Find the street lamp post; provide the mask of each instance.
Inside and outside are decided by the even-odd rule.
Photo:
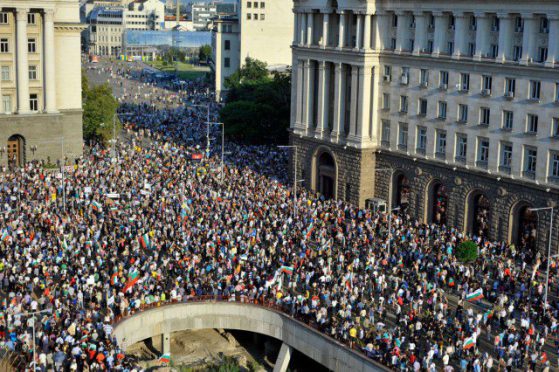
[[[542,207],[540,208],[530,208],[529,210],[536,213],[539,211],[550,210],[550,222],[549,226],[548,247],[547,260],[546,281],[544,297],[544,317],[546,314],[548,303],[548,293],[549,279],[550,261],[552,257],[551,254],[552,235],[554,207]]]
[[[392,216],[392,212],[397,211],[398,211],[402,208],[399,207],[397,207],[390,210],[389,209],[388,227],[389,231],[388,232],[388,239],[389,237],[388,244],[388,255],[390,259],[391,251],[392,233],[391,228]]]
[[[36,340],[35,321],[36,323],[35,317],[36,315],[46,313],[51,313],[53,309],[44,309],[46,310],[42,310],[33,312],[27,312],[14,314],[15,317],[15,315],[24,316],[32,316],[33,318],[32,324],[33,340],[33,371],[36,371]]]

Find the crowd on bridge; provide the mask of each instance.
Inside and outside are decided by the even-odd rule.
[[[4,348],[16,352],[30,364],[32,357],[34,328],[38,369],[46,372],[53,365],[58,371],[139,371],[135,361],[126,354],[126,344],[117,344],[111,333],[115,320],[154,304],[189,301],[204,295],[278,306],[289,314],[391,368],[404,371],[462,371],[547,370],[557,367],[558,308],[556,278],[559,267],[553,262],[549,307],[544,309],[542,298],[545,287],[541,272],[546,263],[539,257],[528,260],[519,247],[503,242],[492,242],[481,236],[469,236],[449,226],[421,223],[406,215],[391,215],[358,208],[340,200],[328,200],[305,189],[294,199],[287,181],[287,152],[269,147],[229,144],[224,148],[228,154],[223,169],[220,160],[219,127],[211,127],[209,158],[207,154],[207,112],[197,104],[210,105],[212,121],[216,110],[201,82],[200,88],[181,93],[182,101],[166,109],[157,105],[162,96],[122,102],[121,118],[127,123],[114,157],[109,148],[91,147],[83,158],[65,167],[64,186],[58,172],[46,171],[33,162],[21,170],[0,172],[0,287],[3,300],[0,318],[0,336]],[[454,255],[457,245],[468,238],[479,244],[479,258],[473,265],[460,262]],[[114,69],[112,84],[158,84],[132,81],[130,71]],[[177,95],[172,85],[159,89]]]

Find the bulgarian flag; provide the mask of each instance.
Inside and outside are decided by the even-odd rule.
[[[159,363],[164,364],[169,364],[170,362],[170,353],[166,353],[162,355],[161,356],[159,359]]]
[[[467,350],[475,346],[476,342],[475,338],[474,337],[470,337],[464,340],[463,349],[466,350]]]
[[[134,271],[129,273],[128,276],[128,280],[125,286],[122,291],[124,293],[125,293],[136,284],[139,280],[139,274],[137,270]]]
[[[281,266],[281,273],[286,273],[288,275],[292,275],[294,270],[295,269],[291,266]]]
[[[493,317],[494,313],[493,309],[488,309],[484,314],[484,318],[489,319],[491,319]]]
[[[99,202],[95,201],[92,201],[92,206],[95,211],[100,212],[102,211],[102,206]]]
[[[118,283],[118,272],[116,272],[112,274],[110,280],[110,284],[114,286],[115,285]]]
[[[311,223],[308,228],[306,235],[306,238],[309,239],[314,229],[314,223]]]
[[[143,249],[150,248],[150,245],[151,247],[149,235],[146,233],[138,237],[138,240]]]
[[[478,301],[484,298],[483,292],[484,291],[480,288],[475,291],[468,294],[467,293],[466,300],[469,301]]]
[[[9,233],[5,230],[2,231],[1,239],[3,242],[7,242],[11,237]]]

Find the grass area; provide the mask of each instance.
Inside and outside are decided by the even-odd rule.
[[[177,70],[177,74],[181,79],[190,80],[196,79],[202,77],[210,71],[209,67],[201,66],[195,66],[191,64],[182,62],[178,62],[174,64],[170,64],[166,65],[161,61],[153,61],[145,63],[149,65],[164,72],[171,73],[175,73],[175,67]]]

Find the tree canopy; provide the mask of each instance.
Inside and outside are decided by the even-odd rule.
[[[83,136],[86,141],[98,141],[104,143],[113,137],[113,118],[118,106],[118,102],[113,95],[111,88],[107,83],[91,87],[89,85],[88,80],[84,73],[82,77],[83,125]],[[117,118],[117,134],[120,128],[120,124]]]
[[[205,62],[210,58],[212,57],[212,47],[209,45],[208,44],[201,46],[199,49],[199,61],[202,62],[202,61]]]

